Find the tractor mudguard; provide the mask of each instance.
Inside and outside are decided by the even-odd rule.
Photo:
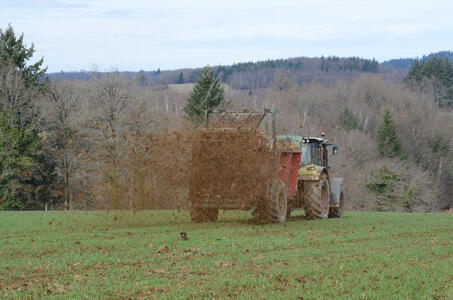
[[[334,207],[338,207],[340,204],[340,197],[343,190],[343,178],[333,178],[330,182],[330,205]]]

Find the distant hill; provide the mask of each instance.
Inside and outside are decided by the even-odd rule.
[[[403,58],[386,61],[380,64],[374,59],[365,59],[357,57],[339,57],[333,56],[323,57],[301,57],[253,62],[238,63],[224,66],[213,66],[215,74],[222,82],[236,89],[246,89],[267,88],[273,83],[275,72],[290,72],[292,80],[301,86],[312,81],[327,84],[332,83],[339,79],[350,80],[365,73],[376,73],[389,74],[393,81],[401,81],[406,72],[412,65],[416,58]],[[191,69],[143,71],[135,72],[121,72],[123,76],[135,81],[140,86],[162,86],[166,87],[171,84],[194,83],[201,72],[202,68]],[[79,80],[86,81],[98,77],[103,73],[82,71],[78,72],[61,72],[48,74],[49,79],[58,81],[65,80]],[[426,60],[436,57],[440,58],[445,57],[453,61],[453,51],[443,51],[423,56],[420,60]]]
[[[452,62],[453,62],[453,52],[451,51],[439,51],[441,52],[432,53],[428,55],[425,55],[421,58],[407,58],[391,59],[380,64],[383,66],[391,66],[395,68],[402,69],[410,69],[410,68],[416,59],[418,59],[421,61],[426,61],[431,59],[435,57],[438,58],[442,58],[446,57],[447,58]]]
[[[232,88],[243,89],[268,88],[272,83],[276,72],[290,72],[294,81],[302,85],[308,82],[333,82],[339,78],[350,79],[362,73],[375,73],[379,72],[379,64],[376,60],[365,59],[357,57],[352,57],[342,58],[334,56],[327,57],[318,57],[312,58],[304,57],[270,60],[254,62],[239,63],[226,66],[214,66],[215,76],[219,78],[224,83],[229,84]],[[192,83],[196,81],[203,68],[197,68],[195,69],[186,69],[167,71],[155,71],[121,72],[125,76],[136,81],[141,85],[166,85],[178,83]],[[63,80],[88,80],[100,75],[100,73],[81,71],[79,72],[61,72],[48,74],[49,79],[58,81]]]

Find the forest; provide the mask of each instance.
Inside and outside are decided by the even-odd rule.
[[[287,59],[171,71],[131,72],[81,72],[48,74],[43,59],[31,64],[35,49],[24,44],[22,35],[18,35],[9,27],[0,32],[0,210],[69,209],[138,209],[186,207],[188,171],[190,167],[190,141],[194,126],[184,110],[195,83],[206,70],[222,84],[226,108],[260,110],[267,108],[278,109],[279,129],[280,133],[316,136],[323,130],[328,139],[338,145],[340,153],[331,160],[333,176],[345,177],[349,210],[440,211],[453,207],[453,69],[451,59],[434,56],[412,61],[409,68],[400,68],[398,64],[380,64],[374,59],[328,57]]]

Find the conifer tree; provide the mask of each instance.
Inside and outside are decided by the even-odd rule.
[[[378,149],[381,155],[386,157],[395,158],[397,157],[402,158],[404,157],[404,151],[402,148],[400,139],[397,133],[396,127],[392,120],[391,113],[387,108],[384,112],[383,120],[378,130],[378,138],[379,140]]]
[[[201,74],[190,95],[187,103],[184,109],[184,111],[189,118],[195,121],[201,119],[207,110],[214,108],[224,103],[224,89],[221,85],[218,79],[213,79],[213,69],[209,67],[206,67]]]
[[[182,71],[179,75],[178,79],[176,83],[177,84],[184,84],[184,80],[183,73]]]
[[[340,113],[340,120],[344,128],[348,130],[355,129],[359,128],[360,126],[361,125],[359,120],[354,114],[351,110],[350,111],[346,105],[343,110]]]
[[[38,107],[36,103],[37,99],[42,96],[42,89],[46,85],[38,80],[45,73],[46,69],[41,69],[42,59],[28,67],[27,62],[32,56],[35,48],[26,48],[23,44],[23,34],[19,38],[15,37],[13,29],[10,25],[4,32],[0,30],[0,210],[13,209],[31,209],[42,208],[44,203],[50,200],[51,187],[54,179],[54,166],[52,157],[44,149],[38,128],[40,124],[39,119]]]
[[[16,38],[15,32],[10,24],[3,32],[0,28],[0,64],[6,65],[7,64],[12,64],[16,66],[18,71],[22,74],[26,87],[38,87],[43,90],[46,82],[39,82],[39,79],[44,75],[48,67],[42,68],[43,61],[43,57],[35,63],[27,66],[27,62],[33,57],[35,51],[33,43],[28,49],[23,42],[23,34]]]
[[[439,106],[453,107],[453,66],[447,58],[439,59],[435,57],[431,59],[420,63],[416,60],[415,60],[407,75],[404,79],[405,84],[412,88],[417,88],[423,90],[426,88],[426,82],[430,82],[432,86],[432,90],[435,101]]]
[[[35,103],[39,94],[35,88],[27,88],[22,75],[12,65],[0,66],[0,210],[34,209],[42,207],[44,203],[50,200],[50,193],[54,176],[54,165],[50,153],[46,152],[41,142],[38,129],[38,115]]]

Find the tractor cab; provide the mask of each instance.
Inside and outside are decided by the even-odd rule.
[[[328,167],[328,155],[327,146],[333,146],[332,155],[338,155],[338,149],[335,145],[327,143],[327,139],[323,136],[320,137],[303,137],[301,146],[302,152],[301,165],[303,166],[312,164],[318,166]]]

